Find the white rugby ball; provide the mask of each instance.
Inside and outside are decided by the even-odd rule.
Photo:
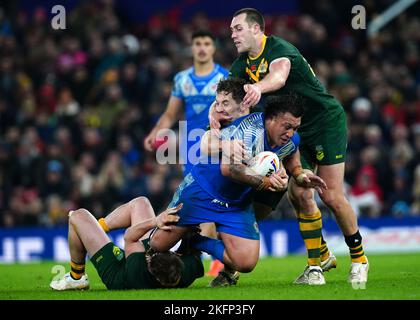
[[[275,153],[268,151],[263,151],[258,154],[248,162],[248,167],[254,171],[256,175],[269,176],[273,173],[279,171],[281,167],[281,163],[278,157]]]

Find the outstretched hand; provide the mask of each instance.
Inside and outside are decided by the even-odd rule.
[[[216,108],[211,108],[208,115],[210,128],[213,135],[220,138],[220,130],[223,123],[228,123],[232,121],[233,117],[220,112],[216,112]]]
[[[254,106],[260,101],[261,97],[261,89],[255,84],[245,84],[244,86],[244,90],[246,93],[245,97],[243,99],[243,105],[246,107],[250,108]]]
[[[183,205],[182,202],[175,207],[167,209],[160,214],[156,217],[156,224],[159,229],[165,230],[169,230],[173,229],[173,224],[179,221],[180,217],[176,214],[178,211],[182,209]]]
[[[154,145],[156,137],[156,135],[152,132],[144,139],[143,144],[144,149],[151,152],[152,151],[154,150]]]
[[[326,184],[323,179],[316,175],[310,172],[306,172],[308,173],[303,173],[296,177],[296,181],[299,186],[307,188],[314,188],[318,193],[322,194],[323,190],[327,190],[328,188]]]

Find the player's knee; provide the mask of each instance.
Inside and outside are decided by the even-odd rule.
[[[151,206],[150,202],[148,198],[143,196],[140,196],[130,201],[130,207],[131,205],[134,210],[142,210],[144,207]]]
[[[251,272],[255,268],[257,261],[256,259],[246,259],[239,261],[236,263],[237,267],[237,271],[241,272],[242,273],[247,273]]]
[[[308,208],[312,206],[315,201],[314,198],[314,193],[313,189],[303,188],[299,187],[295,187],[292,194],[290,198],[292,202],[292,204],[296,204],[301,210],[305,210],[305,208]]]
[[[232,263],[236,266],[236,270],[243,273],[248,273],[252,271],[255,267],[257,263],[258,259],[258,255],[254,254],[251,254],[247,251],[240,254],[237,254],[233,257],[231,257]]]
[[[341,209],[344,205],[344,201],[346,201],[345,196],[340,193],[338,193],[334,191],[328,191],[321,194],[320,195],[321,199],[324,203],[326,205],[332,210],[335,212],[341,212]]]
[[[241,267],[239,271],[239,272],[246,273],[252,272],[256,265],[256,262],[254,263],[247,264]]]
[[[304,206],[306,206],[314,201],[314,193],[313,189],[302,188],[299,199],[300,199],[301,204]]]
[[[88,215],[90,215],[89,211],[85,209],[81,208],[70,212],[69,217],[69,223],[76,224],[74,223],[85,220]]]

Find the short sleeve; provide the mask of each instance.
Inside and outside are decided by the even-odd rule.
[[[288,58],[292,64],[295,58],[296,58],[297,54],[291,50],[286,49],[280,44],[274,44],[270,49],[269,53],[267,54],[267,58],[268,64],[271,64],[271,62],[277,59],[282,58]]]
[[[173,81],[173,87],[171,93],[171,95],[177,97],[181,99],[183,98],[183,96],[181,84],[182,75],[179,73],[175,75]]]

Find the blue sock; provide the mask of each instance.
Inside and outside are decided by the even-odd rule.
[[[222,262],[223,262],[223,256],[225,248],[224,243],[220,240],[214,239],[197,234],[198,235],[195,235],[192,242],[192,246],[198,250],[206,252],[211,255],[215,258]]]

